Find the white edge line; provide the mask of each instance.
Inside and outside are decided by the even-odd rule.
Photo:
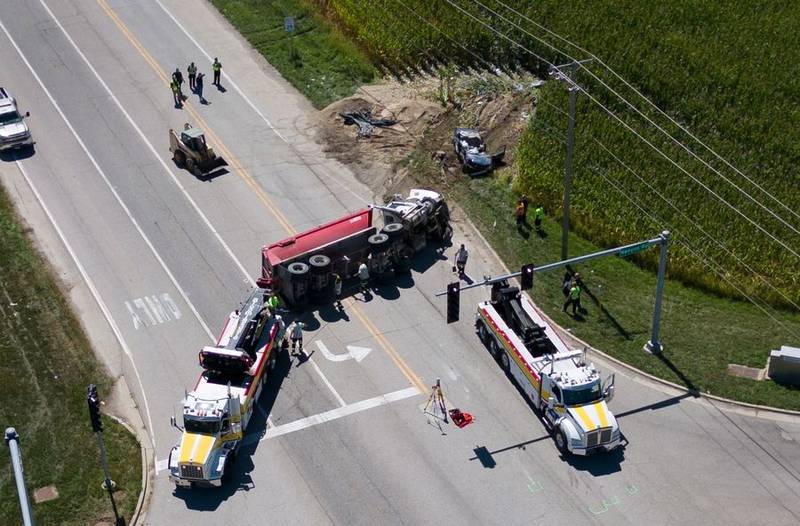
[[[102,78],[70,36],[43,0],[39,0],[42,5],[82,59],[109,95],[148,148],[189,202],[200,217],[247,279],[251,286],[255,286],[255,282],[227,244],[181,183],[126,110]],[[212,332],[203,324],[212,340],[217,341]]]
[[[420,394],[417,388],[412,386],[404,389],[337,408],[288,423],[267,430],[264,436],[259,441],[263,441],[337,419],[376,407],[382,406],[397,401],[412,397]]]
[[[38,191],[19,160],[15,162],[33,193],[77,267],[123,350],[130,360],[141,391],[149,427],[151,441],[155,449],[155,435],[147,399],[142,381],[131,352],[108,308],[75,252]],[[34,76],[82,146],[83,144],[47,89],[0,20],[0,27],[28,68]]]
[[[292,143],[283,136],[271,122],[251,100],[228,74],[223,70],[222,75],[226,80],[245,101],[252,109],[283,142],[292,147]],[[163,4],[160,0],[155,0],[160,7],[195,45],[206,58],[211,61],[211,56],[176,18]],[[341,187],[363,203],[367,204],[369,202],[343,182],[329,174],[325,170],[321,175],[336,183]],[[296,155],[300,156],[299,152],[295,152]]]
[[[316,363],[314,362],[312,358],[307,359],[311,364],[322,380],[332,393],[342,408],[348,406],[343,399],[335,389]]]

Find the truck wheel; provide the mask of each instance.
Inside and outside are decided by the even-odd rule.
[[[273,356],[268,363],[268,367],[269,371],[274,371],[276,367],[277,361],[277,357]]]
[[[568,455],[567,439],[565,433],[559,428],[554,429],[554,437],[556,446],[560,452],[564,455]]]
[[[176,151],[173,157],[173,160],[178,168],[182,169],[185,168],[186,164],[186,157],[184,153],[180,151]]]
[[[496,342],[496,340],[493,340],[494,344],[493,344],[497,350],[499,357],[500,364],[502,368],[506,373],[510,372],[510,360],[507,352],[503,351]]]
[[[479,320],[476,324],[476,330],[479,338],[484,345],[489,344],[488,338],[489,334],[484,323]]]
[[[233,472],[233,465],[236,459],[236,452],[232,452],[227,456],[225,464],[223,468],[223,472],[222,476],[223,480],[230,480]]]

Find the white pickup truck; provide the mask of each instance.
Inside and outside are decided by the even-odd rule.
[[[8,94],[5,88],[0,87],[0,151],[18,148],[32,147],[34,144],[30,130],[23,119],[30,116],[28,111],[22,116],[17,107],[16,100]]]

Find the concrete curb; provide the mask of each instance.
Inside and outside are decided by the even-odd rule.
[[[594,348],[556,323],[539,308],[539,311],[551,325],[564,335],[584,347],[589,351],[625,370],[635,379],[649,383],[663,391],[665,387],[683,393],[694,395],[717,407],[711,402],[718,402],[725,405],[725,409],[740,414],[754,417],[787,422],[800,423],[800,411],[794,411],[747,403],[729,399],[708,393],[697,392],[638,369],[620,360]],[[485,246],[506,273],[511,272],[493,248],[467,215],[461,208],[464,221]]]
[[[148,454],[152,454],[152,450],[149,446],[144,446],[140,436],[134,428],[123,419],[111,414],[103,413],[107,416],[124,427],[129,432],[134,436],[139,444],[141,453],[142,471],[142,488],[140,492],[138,500],[131,517],[127,524],[130,526],[137,526],[143,520],[144,516],[143,512],[145,503],[148,499],[152,488],[151,479],[152,471],[149,469]]]

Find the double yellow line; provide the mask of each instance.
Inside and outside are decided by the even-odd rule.
[[[185,102],[184,107],[209,137],[217,147],[218,151],[228,162],[232,170],[252,189],[254,194],[272,214],[289,235],[294,235],[298,233],[286,217],[243,166],[191,104]],[[351,302],[352,310],[366,328],[410,382],[414,386],[423,394],[426,390],[426,386],[401,357],[390,343],[378,330],[357,305]],[[97,0],[99,5],[120,30],[162,81],[167,88],[170,84],[171,79],[111,8],[105,0]]]

